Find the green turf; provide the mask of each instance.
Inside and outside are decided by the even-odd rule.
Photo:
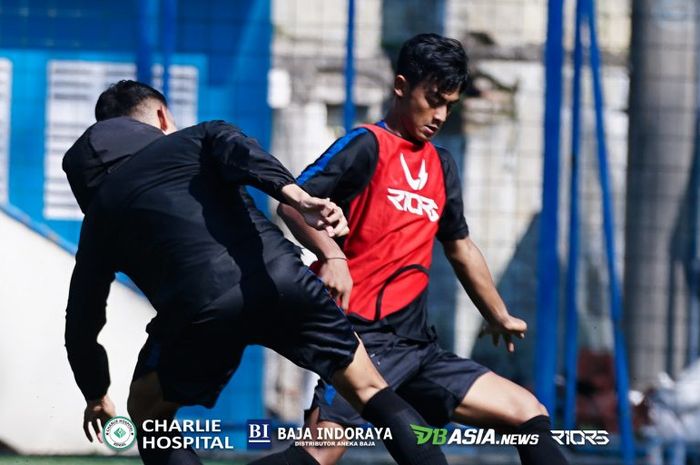
[[[102,457],[92,456],[88,457],[84,456],[79,457],[71,456],[38,457],[28,456],[0,456],[0,465],[97,465],[140,465],[142,462],[136,457]],[[246,462],[235,460],[211,460],[203,459],[204,465],[241,465]]]

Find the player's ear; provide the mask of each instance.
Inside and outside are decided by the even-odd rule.
[[[396,97],[399,98],[409,95],[410,91],[409,87],[409,83],[405,76],[399,74],[395,76],[394,83],[394,87],[393,91]]]
[[[161,104],[157,108],[157,115],[160,128],[165,134],[168,134],[174,132],[175,128],[172,120],[169,114],[168,108]]]

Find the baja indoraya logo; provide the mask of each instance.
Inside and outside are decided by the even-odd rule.
[[[455,429],[451,432],[445,428],[437,428],[425,427],[417,425],[411,425],[411,428],[416,436],[418,445],[422,445],[428,443],[439,446],[446,445],[537,445],[539,441],[539,434],[506,434],[498,436],[494,429]]]
[[[136,429],[134,424],[128,418],[119,416],[121,417],[114,417],[107,421],[104,426],[103,431],[104,442],[111,448],[118,451],[126,450],[134,445],[136,437]]]

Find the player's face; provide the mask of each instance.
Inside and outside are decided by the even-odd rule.
[[[436,84],[426,82],[410,87],[404,78],[404,85],[402,91],[397,92],[398,102],[400,107],[401,125],[407,137],[418,142],[425,142],[431,140],[437,133],[445,122],[454,105],[459,101],[460,95],[459,89],[449,92],[440,92]]]

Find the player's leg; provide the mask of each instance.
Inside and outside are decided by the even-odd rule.
[[[545,409],[530,392],[518,385],[493,373],[474,361],[462,358],[439,347],[437,342],[417,349],[413,351],[422,361],[422,370],[401,386],[397,392],[416,408],[432,426],[441,426],[451,421],[473,426],[493,428],[500,432],[515,432],[538,435],[539,441],[537,446],[517,446],[523,465],[542,464],[560,465],[568,463],[551,436],[548,416]]]
[[[383,379],[373,380],[378,382],[373,386],[371,377],[367,377],[354,387],[345,387],[350,391],[356,406],[352,406],[336,391],[336,387],[320,381],[316,389],[314,401],[310,412],[305,421],[305,427],[317,432],[317,428],[326,428],[330,429],[361,425],[366,422],[357,413],[364,405],[386,385]],[[292,446],[283,451],[252,462],[250,465],[302,464],[307,465],[333,465],[341,458],[347,448],[340,446],[330,447]],[[324,419],[320,420],[320,411],[323,407]],[[345,379],[339,379],[344,385],[348,384]],[[358,350],[366,351],[363,347],[359,345]],[[358,393],[353,392],[356,387]]]
[[[240,325],[234,324],[240,298],[239,290],[235,289],[198,314],[198,318],[188,324],[171,339],[158,341],[151,336],[140,352],[128,401],[128,410],[137,427],[137,438],[140,455],[145,465],[197,465],[201,464],[192,448],[171,447],[174,438],[181,438],[180,433],[156,431],[152,422],[143,425],[146,420],[172,420],[180,405],[201,405],[212,408],[221,390],[238,366],[245,345],[236,330]]]
[[[361,416],[375,426],[388,428],[392,433],[392,440],[384,441],[385,445],[392,456],[399,464],[416,464],[447,463],[445,457],[437,446],[418,445],[410,425],[426,425],[425,420],[419,415],[417,411],[388,387],[372,363],[361,343],[358,348],[352,363],[345,368],[338,370],[332,377],[333,385],[344,398],[360,412]],[[378,390],[381,385],[385,386]]]
[[[320,465],[333,465],[337,463],[344,454],[346,450],[346,448],[342,446],[335,446],[333,447],[305,447],[306,451],[315,458]],[[305,425],[313,430],[315,428],[325,428],[330,429],[344,427],[341,424],[331,421],[320,419],[320,410],[317,406],[309,412],[306,420]]]
[[[569,464],[551,435],[551,426],[548,414],[545,408],[529,391],[510,381],[493,373],[486,373],[476,380],[455,410],[453,417],[458,422],[467,424],[489,426],[501,426],[518,433],[538,435],[539,439],[537,445],[529,445],[517,446],[522,465],[533,465],[545,463],[553,465]]]
[[[269,455],[250,463],[249,465],[285,465],[289,464],[294,465],[298,464],[303,465],[333,465],[337,463],[345,452],[346,448],[342,446],[336,446],[314,447],[306,446],[302,447],[294,446],[290,447],[278,453]],[[316,428],[342,428],[343,426],[338,423],[330,421],[319,421],[319,408],[315,407],[308,415],[304,425],[312,431],[316,431]]]
[[[166,401],[163,397],[162,391],[156,371],[152,371],[134,380],[131,384],[127,407],[130,417],[137,426],[137,443],[140,455],[144,465],[202,465],[192,448],[159,448],[157,444],[160,437],[166,436],[170,441],[180,433],[173,433],[145,431],[143,427],[146,420],[164,420],[169,421],[173,419],[179,407],[177,403]]]
[[[488,372],[479,377],[467,392],[461,402],[454,411],[453,418],[461,423],[467,423],[477,426],[498,426],[510,431],[515,431],[519,425],[534,417],[547,414],[546,410],[531,393],[515,383],[492,372]]]
[[[277,320],[279,324],[273,329],[266,325],[266,331],[258,335],[259,343],[275,350],[300,366],[315,371],[327,382],[333,385],[365,418],[376,426],[390,428],[394,440],[385,441],[386,447],[399,464],[415,465],[447,464],[444,456],[437,446],[418,446],[410,424],[425,425],[424,421],[416,411],[389,388],[375,368],[361,343],[353,333],[351,325],[334,302],[319,279],[297,260],[276,260],[273,279],[280,295],[284,297],[278,308]],[[280,461],[267,463],[290,463],[280,456]]]
[[[416,410],[389,388],[372,363],[363,345],[359,343],[351,363],[343,368],[339,368],[330,378],[335,389],[368,421],[376,427],[388,428],[392,435],[392,439],[384,441],[386,448],[399,465],[418,465],[447,464],[446,459],[438,447],[431,444],[418,445],[410,425],[427,425]],[[304,456],[293,462],[289,450],[251,463],[258,465],[333,464],[342,454],[340,450],[331,451],[327,454],[321,451],[292,448],[296,452]],[[313,362],[307,363],[282,350],[276,349],[293,361],[308,369],[316,370]]]
[[[394,388],[420,370],[420,361],[418,357],[414,357],[403,345],[397,344],[398,340],[392,335],[384,333],[379,334],[369,333],[361,337],[367,351],[373,363],[387,383]],[[316,386],[311,406],[305,417],[305,426],[311,431],[315,431],[319,428],[333,429],[347,427],[358,427],[368,423],[358,413],[337,391],[335,387],[321,380]],[[303,450],[316,460],[320,465],[332,465],[338,462],[347,448],[340,446],[328,446],[320,447],[304,446]],[[293,455],[298,455],[303,452],[292,446],[278,456]],[[272,464],[276,463],[270,459],[265,459],[254,463],[257,465]],[[287,460],[292,463],[297,462]]]

